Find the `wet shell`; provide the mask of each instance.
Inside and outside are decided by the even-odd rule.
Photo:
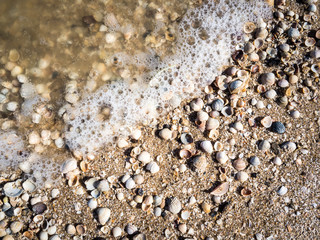
[[[4,192],[7,197],[17,197],[21,195],[23,191],[24,190],[16,187],[16,183],[14,182],[8,182],[10,183],[6,183],[3,188]]]
[[[109,220],[111,211],[107,208],[101,207],[96,210],[97,218],[99,222],[101,225],[105,225],[108,220]]]
[[[74,159],[69,159],[67,160],[63,163],[63,164],[61,168],[61,172],[64,173],[64,174],[74,170],[77,168],[77,161]]]
[[[244,170],[246,167],[246,162],[242,159],[238,159],[233,162],[233,167],[238,171]]]
[[[243,27],[243,31],[248,34],[253,32],[256,28],[256,27],[255,23],[251,22],[246,22]]]
[[[211,154],[213,151],[213,147],[211,142],[209,141],[202,141],[200,144],[201,149],[205,152]]]
[[[159,172],[160,169],[157,163],[153,161],[153,162],[148,163],[146,167],[146,170],[150,171],[152,174]]]
[[[206,123],[206,130],[218,129],[216,128],[218,128],[220,124],[218,120],[213,118],[209,118]]]
[[[179,152],[179,154],[180,158],[185,159],[190,158],[192,155],[190,151],[186,149],[181,149]]]
[[[194,143],[193,142],[193,136],[189,133],[183,133],[180,138],[180,139],[182,143],[187,145],[188,144]]]
[[[220,184],[212,190],[210,194],[214,195],[215,196],[221,196],[227,193],[229,188],[229,183],[227,182],[225,182]]]
[[[178,198],[174,197],[170,199],[169,200],[168,209],[171,213],[176,214],[177,214],[181,211],[182,207],[181,203]]]
[[[192,160],[192,166],[194,170],[200,172],[204,172],[206,169],[207,165],[207,161],[206,157],[200,155],[195,157]]]

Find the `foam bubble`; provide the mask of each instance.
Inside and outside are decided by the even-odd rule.
[[[129,135],[131,127],[138,123],[150,123],[160,115],[177,106],[181,100],[200,94],[200,89],[212,82],[219,73],[220,67],[227,64],[232,51],[241,38],[243,24],[247,21],[256,21],[258,17],[266,18],[271,16],[271,9],[263,0],[253,1],[239,0],[235,1],[221,0],[208,3],[199,8],[188,11],[178,27],[177,46],[174,55],[166,57],[160,61],[152,51],[133,56],[123,53],[115,54],[124,65],[133,63],[137,66],[146,66],[151,70],[148,74],[133,84],[119,80],[103,87],[93,94],[83,96],[82,100],[69,113],[69,126],[66,132],[66,142],[72,150],[80,150],[83,154],[96,151],[106,143],[112,142],[114,135]],[[101,114],[106,106],[112,112],[106,120]],[[107,20],[116,26],[114,19],[108,15]]]

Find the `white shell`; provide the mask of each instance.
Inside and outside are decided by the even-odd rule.
[[[140,174],[136,175],[133,177],[133,179],[135,182],[135,183],[139,185],[143,183],[144,181],[144,177]]]
[[[36,187],[35,183],[31,180],[29,179],[27,179],[22,185],[24,190],[30,192],[31,192],[35,191]]]
[[[282,147],[285,151],[292,152],[295,150],[296,150],[296,144],[293,142],[288,141],[288,142],[283,143],[281,146],[281,149]]]
[[[218,120],[213,118],[209,118],[206,122],[206,130],[218,129],[216,128],[218,128],[220,124]]]
[[[275,157],[273,160],[273,162],[274,164],[279,166],[280,165],[282,164],[282,161],[279,157]]]
[[[193,136],[189,133],[183,133],[180,138],[181,142],[186,145],[189,144],[193,143]]]
[[[141,130],[140,129],[136,129],[132,131],[130,136],[131,136],[132,139],[136,140],[140,139],[140,138],[142,134]]]
[[[227,159],[229,159],[227,155],[224,151],[221,151],[216,153],[216,158],[219,163],[224,164],[229,160]]]
[[[135,188],[136,185],[133,179],[131,178],[129,178],[125,183],[125,187],[130,190],[134,188]]]
[[[105,225],[108,220],[109,220],[111,211],[107,208],[101,207],[96,210],[98,220],[101,225]]]
[[[203,111],[199,111],[198,113],[197,111],[197,120],[201,122],[207,121],[209,117],[208,113],[207,113]]]
[[[168,205],[168,209],[171,213],[176,214],[177,214],[181,211],[182,207],[181,203],[178,198],[174,197],[172,198],[171,198],[169,203]]]
[[[138,156],[138,160],[145,164],[146,164],[152,161],[150,153],[146,152],[148,151],[144,151]]]
[[[125,228],[128,235],[132,235],[138,231],[137,227],[129,223],[126,227],[127,228]]]
[[[17,197],[21,195],[23,191],[22,189],[16,187],[16,186],[15,182],[9,182],[5,184],[3,188],[4,192],[4,194],[8,197]]]
[[[277,190],[278,195],[282,196],[286,194],[288,190],[285,186],[281,186],[278,191]]]
[[[200,144],[200,146],[204,152],[211,154],[213,151],[213,147],[211,142],[209,141],[202,141]]]
[[[204,104],[203,100],[199,98],[198,98],[194,100],[190,103],[191,110],[192,109],[194,111],[199,111],[203,108]]]
[[[161,216],[162,210],[160,207],[156,207],[155,209],[154,207],[154,215],[158,217]]]
[[[272,118],[269,116],[264,117],[261,121],[261,124],[266,128],[267,128],[271,127],[272,123]]]
[[[249,175],[245,172],[242,171],[238,172],[236,176],[237,180],[239,180],[241,182],[245,182],[249,177]]]
[[[12,232],[13,233],[17,233],[23,228],[24,224],[22,222],[18,221],[15,221],[10,224],[10,228]]]
[[[153,161],[153,162],[148,163],[146,167],[146,170],[150,171],[152,174],[157,173],[160,169],[157,163]]]
[[[96,199],[93,198],[88,201],[88,205],[90,209],[96,209],[98,204]]]
[[[229,183],[227,182],[225,182],[218,185],[218,186],[213,189],[210,193],[211,194],[215,196],[221,196],[228,192],[229,187]]]
[[[114,237],[120,237],[122,233],[122,231],[120,227],[116,227],[112,229],[113,238]]]
[[[170,140],[172,137],[172,131],[170,129],[166,128],[162,129],[159,133],[159,135],[162,139],[166,140]]]
[[[96,187],[96,183],[97,185],[98,178],[91,178],[85,181],[86,189],[90,191],[94,190]]]
[[[74,170],[77,168],[77,161],[74,159],[69,159],[67,160],[63,163],[63,164],[61,168],[61,172],[64,173],[64,174]]]
[[[124,139],[119,139],[117,143],[118,147],[120,148],[124,148],[128,146],[130,144]]]
[[[69,224],[66,229],[67,233],[71,235],[75,235],[76,233],[76,229],[74,225],[70,224]]]
[[[269,150],[271,146],[269,142],[266,140],[262,140],[259,144],[258,146],[259,150],[264,151],[265,151]]]
[[[195,157],[192,160],[192,167],[193,167],[195,171],[204,172],[206,169],[207,165],[207,161],[206,157],[200,155]]]
[[[110,187],[109,188],[109,184],[107,180],[100,180],[97,185],[97,189],[100,191],[105,192],[109,191]]]
[[[186,210],[183,210],[181,213],[181,217],[183,220],[187,220],[190,216],[190,212]]]

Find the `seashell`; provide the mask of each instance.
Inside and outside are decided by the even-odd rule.
[[[128,235],[132,235],[136,233],[138,231],[137,227],[129,223],[129,224],[126,225],[125,229]]]
[[[227,77],[225,76],[220,76],[216,77],[216,78],[214,82],[214,85],[221,90],[226,90],[228,86],[227,81]]]
[[[88,205],[90,209],[96,209],[98,205],[97,200],[94,198],[93,198],[88,201]]]
[[[265,152],[265,151],[269,150],[271,145],[270,144],[267,140],[264,140],[260,141],[260,142],[258,146],[258,149]]]
[[[273,122],[271,117],[269,116],[264,117],[261,121],[260,120],[261,125],[265,127],[266,128],[267,128],[271,127],[272,123]]]
[[[233,114],[233,108],[229,107],[231,106],[228,106],[224,107],[221,111],[221,113],[226,117],[232,116]]]
[[[188,144],[194,143],[193,142],[193,136],[189,133],[183,133],[180,138],[180,139],[182,143],[187,145]]]
[[[84,160],[80,162],[80,168],[82,172],[87,172],[89,169],[89,163],[86,161]]]
[[[240,159],[238,159],[233,162],[233,167],[238,171],[244,170],[246,167],[246,162],[243,160],[239,158]]]
[[[282,164],[282,160],[278,157],[276,157],[273,159],[273,163],[276,165],[280,166]]]
[[[181,215],[180,213],[182,219],[185,220],[187,220],[190,216],[190,212],[186,210],[181,211]]]
[[[264,96],[268,99],[273,99],[277,96],[277,92],[275,90],[271,89],[269,90],[266,92],[265,92]]]
[[[178,230],[183,234],[185,234],[187,231],[187,225],[184,223],[180,224],[179,223]]]
[[[109,188],[109,184],[107,180],[100,180],[98,183],[96,188],[98,188],[96,189],[102,192],[106,192],[109,191],[110,187]]]
[[[220,99],[217,99],[213,101],[212,105],[212,109],[216,111],[220,111],[222,110],[224,105],[224,101]]]
[[[75,235],[76,233],[76,229],[74,225],[70,224],[68,224],[66,228],[66,232],[71,235]]]
[[[268,35],[268,31],[264,28],[260,27],[256,29],[255,34],[255,38],[260,38],[265,39]]]
[[[244,82],[240,80],[238,80],[231,82],[229,85],[229,89],[230,93],[235,94],[233,93],[238,93],[243,90],[244,84]]]
[[[112,229],[112,233],[113,237],[116,237],[114,238],[119,237],[122,235],[122,231],[120,227],[115,227]]]
[[[179,152],[179,154],[180,158],[185,159],[187,159],[191,157],[192,155],[192,154],[189,150],[185,149],[181,149]]]
[[[249,175],[245,172],[241,171],[236,174],[236,179],[240,181],[241,182],[245,182],[249,177]]]
[[[320,63],[315,64],[311,65],[311,68],[310,68],[313,73],[320,74]]]
[[[260,93],[264,93],[266,91],[266,87],[263,85],[258,85],[257,88],[257,92]]]
[[[130,190],[136,187],[136,185],[133,179],[131,178],[129,178],[125,183],[125,187]]]
[[[250,42],[247,42],[244,46],[244,52],[248,54],[251,53],[255,50],[255,46]]]
[[[22,194],[23,190],[23,189],[16,187],[16,182],[10,182],[6,183],[3,187],[4,193],[7,197],[18,197]]]
[[[111,211],[110,210],[109,208],[101,207],[96,210],[97,218],[98,222],[102,225],[105,225],[108,220],[109,220]]]
[[[197,156],[195,156],[192,160],[191,164],[193,169],[196,171],[200,172],[204,172],[206,169],[207,165],[207,161],[206,157],[199,155]]]
[[[32,206],[32,211],[36,214],[40,214],[44,213],[47,209],[47,208],[46,204],[42,203],[43,202],[39,202],[35,204]]]
[[[198,111],[197,114],[197,120],[201,122],[203,122],[207,121],[209,117],[208,113],[207,113],[203,111]]]
[[[170,199],[169,198],[168,209],[169,211],[174,214],[177,214],[181,211],[182,207],[181,203],[178,198],[174,197]]]
[[[278,191],[277,190],[278,195],[282,196],[286,194],[288,190],[285,186],[281,186]]]
[[[77,168],[77,161],[74,159],[69,159],[67,160],[62,164],[61,168],[61,172],[64,174],[74,170]]]
[[[150,153],[146,152],[148,151],[144,151],[138,156],[138,160],[143,163],[146,164],[152,161]]]
[[[128,146],[130,144],[124,139],[119,139],[117,143],[117,146],[120,148],[124,148]]]
[[[204,201],[201,205],[202,210],[206,213],[210,213],[211,211],[211,206],[207,203],[205,202]]]
[[[243,27],[243,31],[248,34],[253,32],[256,28],[256,27],[255,23],[251,22],[246,22]]]
[[[240,193],[241,193],[242,196],[247,196],[251,195],[252,191],[250,189],[246,188],[242,188]]]
[[[151,174],[155,174],[155,173],[159,172],[160,169],[157,163],[153,161],[149,163],[148,163],[146,167],[146,170],[150,171]]]
[[[272,85],[275,83],[275,77],[274,73],[265,73],[260,76],[260,80],[262,84],[271,86]]]
[[[135,236],[133,236],[132,240],[146,240],[146,235],[142,233],[140,233],[136,234]]]
[[[135,183],[139,185],[143,183],[144,181],[144,177],[140,174],[136,175],[133,177],[133,179],[135,182]]]
[[[223,148],[223,144],[221,142],[217,141],[216,141],[214,145],[214,150],[217,151],[221,151]]]
[[[203,108],[204,104],[203,100],[200,98],[196,98],[198,99],[193,100],[190,104],[191,109],[194,111],[199,111]]]
[[[260,49],[263,45],[264,44],[264,40],[260,38],[258,38],[254,40],[253,43],[256,49]]]
[[[281,143],[281,148],[288,152],[292,152],[296,150],[296,148],[297,148],[295,143],[293,142],[288,141],[286,142],[282,144]]]
[[[210,139],[217,139],[219,136],[219,131],[217,129],[213,129],[209,131],[208,136]]]
[[[260,163],[260,161],[258,157],[254,156],[252,157],[251,157],[249,161],[250,161],[250,164],[254,166],[258,166]]]
[[[37,224],[38,225],[40,225],[45,219],[46,218],[42,215],[37,215],[33,218],[33,222]]]
[[[229,159],[227,155],[224,151],[221,151],[216,153],[216,158],[219,163],[224,164],[229,160],[227,159]]]
[[[216,196],[221,196],[227,193],[229,188],[229,183],[227,182],[222,183],[220,184],[211,191],[210,194]]]
[[[35,191],[36,187],[35,183],[31,180],[29,179],[27,179],[22,185],[23,189],[26,191],[31,192]]]
[[[220,125],[219,121],[218,120],[213,118],[209,118],[206,122],[206,130],[208,130],[217,129]]]
[[[94,177],[96,178],[91,178],[87,180],[84,182],[86,186],[86,189],[89,191],[91,191],[95,189],[97,184],[98,184],[98,178]]]
[[[34,239],[34,235],[32,231],[25,231],[23,234],[24,237],[28,239]]]
[[[132,131],[130,137],[131,135],[131,138],[135,140],[139,140],[142,134],[141,130],[140,129],[136,129]]]
[[[172,137],[172,131],[170,129],[166,128],[162,129],[159,133],[160,138],[162,138],[164,140],[170,140]]]
[[[90,195],[95,198],[99,198],[101,194],[99,190],[95,189],[91,191]]]
[[[308,37],[307,39],[306,37],[305,44],[308,48],[309,47],[314,46],[316,44],[316,40],[314,38]]]
[[[80,224],[76,226],[76,230],[79,235],[82,235],[86,233],[86,226],[85,226],[81,224]]]
[[[71,174],[68,178],[68,184],[70,187],[73,186],[77,186],[79,183],[80,178],[79,175],[75,174]]]
[[[229,76],[233,76],[237,73],[238,69],[234,66],[228,68],[223,72]]]
[[[13,234],[14,232],[14,234],[20,232],[24,225],[22,222],[18,221],[15,221],[10,224],[10,228]]]
[[[200,146],[204,152],[211,154],[213,151],[213,147],[211,142],[209,141],[202,141],[200,144]]]

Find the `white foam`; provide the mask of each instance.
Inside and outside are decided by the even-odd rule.
[[[176,53],[172,56],[166,57],[160,62],[152,51],[134,56],[129,56],[124,53],[120,53],[116,55],[124,65],[134,62],[137,66],[146,65],[151,71],[148,75],[138,79],[138,83],[130,84],[120,80],[100,88],[96,93],[83,96],[82,101],[76,105],[69,113],[68,129],[66,133],[66,142],[70,148],[79,150],[83,153],[96,151],[105,144],[113,141],[114,135],[129,135],[130,127],[141,122],[147,123],[152,121],[160,115],[177,106],[182,100],[199,94],[202,87],[212,82],[215,76],[219,73],[220,67],[227,64],[232,51],[241,38],[242,26],[247,21],[256,21],[258,16],[264,18],[271,17],[271,8],[262,0],[254,1],[236,0],[232,1],[222,0],[217,3],[213,2],[189,11],[182,20],[178,28],[177,44]],[[101,109],[108,105],[111,109],[111,118],[102,122],[98,120]],[[202,32],[206,32],[208,39],[202,40]],[[108,21],[115,22],[110,20],[110,15]]]

